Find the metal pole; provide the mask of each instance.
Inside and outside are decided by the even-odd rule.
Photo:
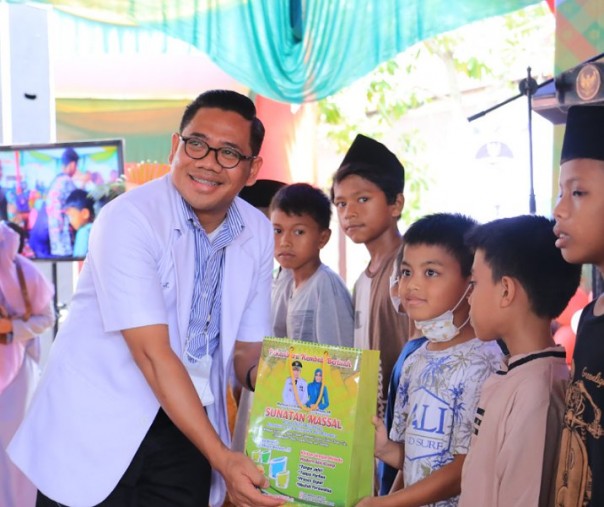
[[[531,75],[531,69],[530,65],[527,69],[527,78],[523,79],[519,84],[520,94],[527,94],[528,116],[528,129],[529,151],[529,172],[530,184],[529,207],[529,211],[532,215],[536,213],[536,202],[534,190],[534,176],[533,153],[532,117],[532,97],[538,87],[536,82]]]
[[[532,97],[536,87],[536,81],[531,76],[531,69],[530,65],[527,69],[527,87],[526,91],[527,95],[528,113],[528,123],[529,145],[529,158],[530,180],[529,211],[533,216],[536,212],[536,200],[534,190],[534,176],[533,153],[533,144],[532,121]]]
[[[57,268],[57,264],[54,260],[51,264],[51,273],[52,281],[54,288],[54,295],[53,299],[55,314],[55,320],[53,332],[53,339],[57,336],[59,325],[59,318],[60,314],[58,294],[58,283]]]

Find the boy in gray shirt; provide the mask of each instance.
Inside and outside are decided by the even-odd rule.
[[[320,251],[327,243],[330,237],[331,204],[329,198],[320,190],[304,183],[297,183],[281,188],[274,197],[269,210],[275,236],[275,258],[283,269],[273,284],[272,299],[273,323],[273,335],[328,345],[353,346],[354,327],[352,302],[350,294],[339,275],[321,262]]]

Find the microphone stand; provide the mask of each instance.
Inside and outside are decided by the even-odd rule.
[[[509,98],[493,106],[473,115],[468,117],[466,121],[471,122],[482,117],[491,112],[521,97],[526,93],[521,92],[516,95]],[[604,57],[604,52],[603,52],[578,64],[577,66],[587,63],[591,63]],[[540,84],[536,85],[536,89],[531,92],[533,96],[537,90],[549,84],[555,80],[555,78],[549,78],[549,79]]]
[[[532,98],[538,89],[552,82],[555,79],[551,78],[538,85],[536,81],[531,75],[531,67],[527,67],[527,77],[523,79],[519,82],[519,93],[489,108],[469,117],[467,122],[471,122],[525,95],[527,96],[528,114],[529,153],[529,183],[530,187],[529,202],[529,212],[534,215],[536,212],[536,199],[534,189],[533,143],[532,122]]]
[[[528,107],[528,123],[529,145],[529,181],[530,185],[529,204],[529,211],[533,216],[536,212],[536,200],[534,190],[533,148],[532,115],[532,98],[537,88],[537,82],[531,77],[531,68],[530,65],[527,69],[527,77],[519,82],[520,94],[526,94]]]
[[[553,82],[556,78],[550,78],[539,85],[531,75],[531,67],[527,67],[527,77],[523,79],[519,82],[519,93],[495,105],[467,118],[469,123],[525,95],[527,96],[528,112],[529,153],[529,174],[530,182],[529,211],[532,215],[536,213],[536,200],[534,190],[533,144],[532,127],[532,99],[537,90]],[[604,52],[578,64],[580,65],[598,60],[604,56]]]

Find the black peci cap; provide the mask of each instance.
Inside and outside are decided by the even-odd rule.
[[[285,183],[279,181],[267,179],[260,179],[250,186],[246,186],[240,191],[239,196],[254,207],[269,207],[273,197],[279,189],[286,185]]]
[[[404,168],[394,153],[393,153],[383,144],[362,134],[358,134],[346,154],[340,166],[355,164],[362,164],[374,167],[378,169],[397,174],[397,175],[404,174]]]
[[[604,144],[602,136],[602,132],[604,129],[604,106],[589,105],[583,106],[572,106],[568,111],[566,125],[560,163],[579,158],[586,158],[604,161]]]

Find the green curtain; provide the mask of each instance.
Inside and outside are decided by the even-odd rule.
[[[186,0],[86,0],[39,0],[38,3],[50,4],[70,15],[80,17],[87,23],[104,23],[108,26],[130,27],[135,26],[156,30],[189,43],[208,54],[213,61],[234,78],[255,92],[276,100],[292,103],[317,100],[333,94],[417,42],[480,19],[506,13],[536,3],[541,0]],[[8,0],[14,4],[25,0]]]

